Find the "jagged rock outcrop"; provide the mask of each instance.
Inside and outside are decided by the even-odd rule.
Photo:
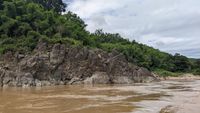
[[[108,53],[99,49],[90,49],[86,47],[79,47],[67,46],[63,44],[59,44],[49,45],[45,43],[40,42],[33,52],[31,54],[25,55],[19,53],[15,53],[9,52],[1,56],[0,67],[0,86],[16,86],[20,87],[29,86],[37,86],[54,85],[77,84],[130,84],[138,82],[149,82],[157,79],[151,74],[147,69],[136,66],[128,62],[123,55],[115,51]]]

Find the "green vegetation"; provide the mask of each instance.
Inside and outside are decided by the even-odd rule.
[[[77,40],[86,39],[86,36],[87,38],[89,34],[85,29],[86,25],[84,23],[78,16],[70,12],[66,13],[68,14],[61,15],[53,10],[49,10],[43,7],[43,5],[37,4],[35,3],[30,0],[27,1],[23,0],[3,0],[3,2],[1,5],[2,10],[0,10],[0,53],[4,53],[7,51],[13,51],[28,52],[34,49],[37,44],[37,43],[41,38],[43,39],[47,37],[49,38],[49,41],[59,42],[61,39],[64,40],[68,37],[72,38],[69,40]]]
[[[193,65],[193,70],[192,71],[194,75],[200,75],[200,59],[194,60],[196,59],[192,59],[191,61]]]
[[[178,72],[173,72],[161,69],[156,69],[158,70],[154,70],[154,73],[162,77],[170,77],[168,76],[173,77],[177,77],[182,75],[184,73]]]
[[[196,74],[200,74],[200,61],[195,59],[190,59],[186,57],[179,54],[172,55],[158,50],[143,44],[140,44],[134,41],[130,41],[127,39],[125,39],[118,34],[105,33],[103,30],[98,30],[94,33],[90,33],[85,29],[86,25],[83,20],[76,15],[71,12],[67,12],[64,14],[60,14],[65,10],[66,4],[63,3],[62,0],[0,0],[0,54],[4,54],[8,51],[17,51],[23,53],[31,52],[36,46],[39,40],[45,41],[49,43],[57,43],[70,44],[78,46],[87,46],[93,48],[100,48],[106,51],[111,51],[114,49],[124,54],[127,60],[132,63],[145,67],[160,74],[161,75],[166,76],[170,75],[175,76],[174,72],[178,73],[181,72],[192,72]]]
[[[62,0],[27,0],[28,2],[32,2],[42,5],[45,9],[50,10],[52,10],[52,8],[55,12],[60,13],[65,11],[66,5]]]

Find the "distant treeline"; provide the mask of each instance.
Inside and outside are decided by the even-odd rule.
[[[80,46],[87,46],[93,48],[100,48],[106,51],[111,51],[114,49],[124,54],[129,62],[148,68],[150,70],[165,70],[173,72],[195,72],[196,74],[200,73],[200,60],[194,59],[190,59],[182,55],[178,54],[173,55],[166,53],[145,45],[144,44],[140,44],[134,41],[130,41],[127,39],[125,39],[118,34],[105,33],[103,30],[98,30],[94,33],[90,33],[85,29],[86,25],[82,19],[75,14],[71,12],[66,12],[65,14],[61,14],[65,9],[67,5],[61,0],[0,0],[0,54],[3,54],[8,51],[17,51],[23,53],[30,53],[36,46],[39,40],[43,40],[52,43],[63,43],[75,45]]]

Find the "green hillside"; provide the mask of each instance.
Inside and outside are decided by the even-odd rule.
[[[186,57],[179,54],[173,55],[163,52],[143,44],[140,44],[134,41],[130,41],[122,37],[118,34],[114,34],[106,33],[101,30],[96,30],[96,33],[91,33],[86,30],[86,25],[82,19],[75,14],[71,12],[67,12],[62,15],[61,13],[67,5],[62,2],[62,0],[51,0],[47,1],[35,0],[0,0],[0,54],[4,54],[8,51],[17,51],[23,53],[30,53],[36,46],[39,40],[47,41],[49,43],[59,43],[70,44],[78,46],[87,46],[93,48],[100,48],[106,51],[111,51],[114,49],[124,54],[129,62],[148,68],[150,70],[158,72],[193,72],[196,74],[200,74],[200,61],[195,59],[190,59]]]

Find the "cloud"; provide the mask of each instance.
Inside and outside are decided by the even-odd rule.
[[[173,54],[177,52],[190,57],[200,58],[200,11],[200,0],[72,0],[69,5],[68,9],[78,14],[81,18],[85,20],[86,24],[88,25],[87,29],[92,32],[98,29],[104,29],[104,31],[114,33],[119,33],[126,38],[140,42],[159,49]]]

